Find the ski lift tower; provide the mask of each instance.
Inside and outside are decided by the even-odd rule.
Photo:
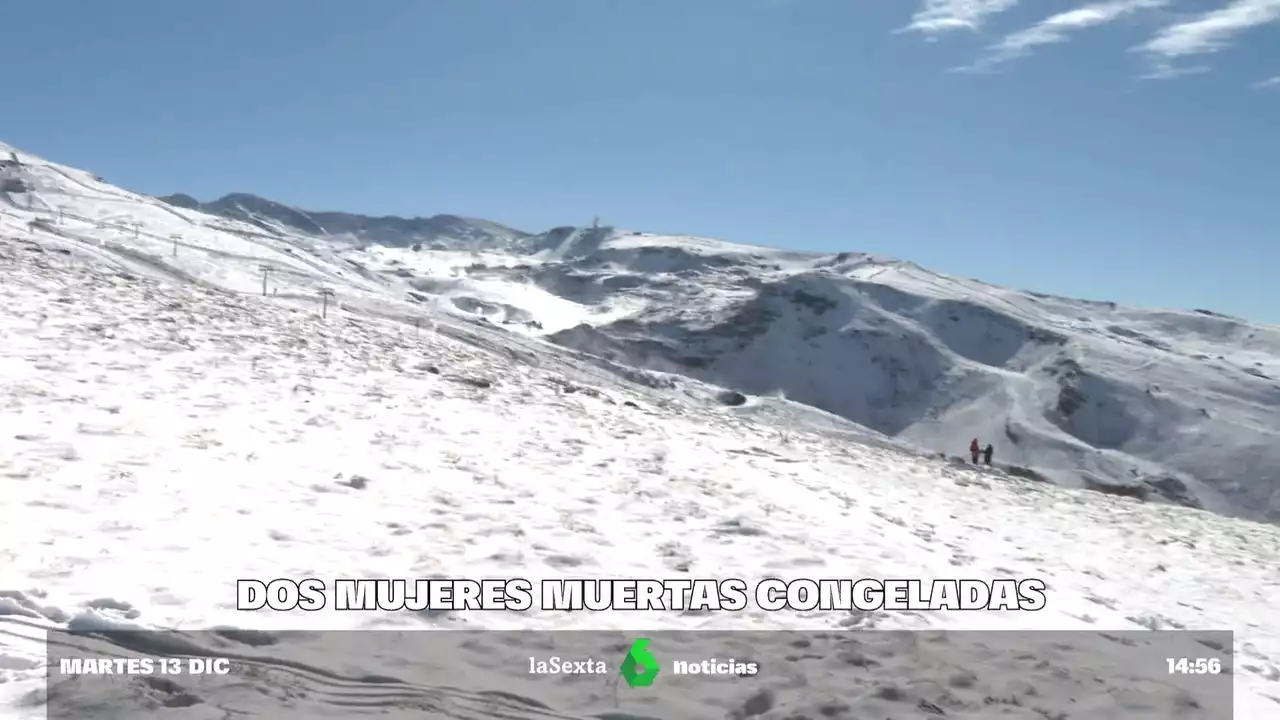
[[[335,295],[335,291],[330,288],[326,287],[319,290],[322,300],[322,319],[327,318],[327,308]]]
[[[268,283],[268,278],[271,273],[275,271],[275,268],[269,264],[260,264],[259,268],[262,272],[262,295],[267,297]]]

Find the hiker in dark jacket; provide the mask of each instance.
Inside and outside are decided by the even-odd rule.
[[[989,466],[991,465],[992,457],[994,450],[992,444],[988,444],[982,451],[985,464]]]
[[[974,438],[971,443],[969,448],[973,464],[978,464],[979,460],[980,448],[977,438]]]

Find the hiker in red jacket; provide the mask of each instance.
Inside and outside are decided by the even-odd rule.
[[[981,449],[977,438],[974,438],[971,443],[969,448],[973,464],[978,464]]]

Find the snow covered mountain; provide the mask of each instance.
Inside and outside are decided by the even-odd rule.
[[[93,655],[127,653],[106,629],[177,628],[186,649],[249,654],[260,671],[236,687],[132,680],[111,698],[120,717],[169,707],[191,715],[270,717],[283,697],[303,716],[480,717],[497,702],[511,718],[635,716],[884,717],[1000,717],[1229,718],[1208,696],[1174,686],[1165,669],[1065,663],[1062,644],[1039,651],[988,643],[976,664],[943,652],[938,644],[880,634],[803,653],[826,669],[803,681],[765,677],[717,687],[696,711],[617,705],[605,692],[544,692],[497,666],[502,640],[477,637],[447,677],[423,654],[392,655],[369,648],[326,660],[280,629],[788,629],[1073,630],[1110,646],[1136,643],[1110,630],[1234,629],[1234,648],[1200,642],[1197,652],[1221,658],[1235,681],[1235,717],[1262,720],[1280,707],[1280,630],[1274,620],[1280,528],[1182,507],[1056,486],[944,460],[877,432],[928,442],[920,416],[890,409],[887,382],[913,411],[950,392],[934,420],[940,428],[986,387],[1020,393],[1002,411],[1016,431],[1051,449],[1053,416],[1032,401],[1058,403],[1061,385],[1046,370],[1065,347],[1079,366],[1058,371],[1085,399],[1071,417],[1118,419],[1115,410],[1085,409],[1109,387],[1143,378],[1184,400],[1214,392],[1208,418],[1275,432],[1273,399],[1226,363],[1272,374],[1274,330],[1200,313],[1147,313],[998,290],[873,257],[808,255],[604,229],[564,229],[522,237],[502,252],[381,246],[184,208],[112,186],[91,174],[0,145],[0,580],[0,704],[6,716],[42,718],[51,704],[96,716],[106,711],[81,683],[45,683],[46,631],[97,631]],[[1040,612],[636,612],[236,612],[235,579],[290,577],[808,577],[1045,578],[1049,600]],[[753,387],[751,366],[784,361],[830,368],[812,374],[833,397],[787,398],[805,389],[781,372]],[[1247,456],[1248,442],[1233,438],[1230,448],[1201,447],[1228,463]],[[975,425],[936,434],[955,455]],[[1174,349],[1121,342],[1113,325]],[[857,667],[857,682],[831,684],[834,667]],[[988,341],[950,332],[948,323],[973,323]],[[1134,444],[1106,452],[1137,459]],[[766,337],[793,345],[768,351]]]
[[[1039,471],[1060,484],[1155,496],[1227,512],[1280,520],[1280,329],[1206,311],[1146,310],[1012,290],[929,271],[906,262],[852,253],[804,254],[675,237],[601,231],[576,231],[571,238],[544,237],[537,267],[517,273],[499,267],[490,274],[525,281],[588,306],[624,304],[632,311],[604,322],[583,323],[550,335],[553,341],[629,364],[685,374],[754,395],[781,395],[947,455],[962,455],[972,438],[993,443],[1002,461]]]
[[[455,308],[500,322],[544,328],[549,340],[623,364],[690,376],[749,395],[788,398],[934,452],[962,455],[973,437],[995,446],[997,460],[1065,485],[1154,498],[1275,521],[1280,518],[1280,329],[1203,311],[1147,310],[1012,290],[933,272],[907,262],[853,253],[797,253],[695,238],[566,226],[533,236],[515,231],[464,245],[439,241],[437,247],[485,251],[462,262],[373,247],[360,258],[372,271],[395,274],[421,293],[447,298]],[[304,232],[313,229],[302,221],[289,225]]]

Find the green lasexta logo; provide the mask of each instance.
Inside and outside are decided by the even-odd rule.
[[[657,659],[647,649],[651,639],[641,638],[634,641],[623,661],[620,670],[621,675],[630,687],[646,687],[652,685],[660,671]]]

